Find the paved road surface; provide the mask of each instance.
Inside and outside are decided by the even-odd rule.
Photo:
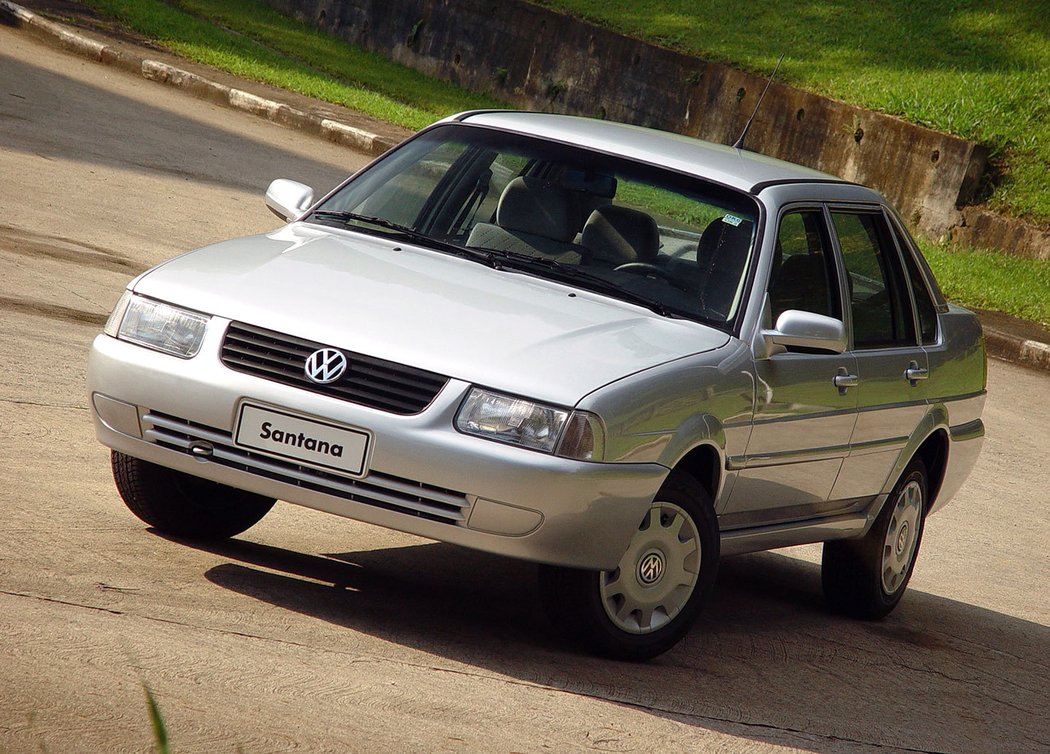
[[[93,440],[84,391],[85,350],[125,282],[139,270],[186,249],[230,236],[276,228],[260,197],[271,177],[292,176],[326,190],[364,161],[356,154],[40,46],[0,26],[0,364],[0,670],[0,751],[144,751],[151,741],[142,684],[151,686],[167,719],[176,751],[778,751],[1029,751],[1050,749],[1050,630],[1049,401],[1047,376],[994,362],[990,365],[989,440],[975,476],[950,507],[930,520],[913,587],[897,612],[879,624],[863,624],[832,617],[822,608],[816,547],[741,557],[724,563],[716,596],[686,642],[653,663],[632,666],[577,656],[563,648],[539,613],[533,567],[425,541],[283,504],[249,533],[221,546],[186,546],[149,533],[121,504],[109,478],[106,451]]]

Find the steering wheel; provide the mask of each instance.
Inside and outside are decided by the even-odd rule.
[[[635,261],[622,264],[614,268],[614,271],[622,271],[634,274],[648,275],[650,274],[675,284],[675,278],[666,270],[654,264],[647,262],[639,262]]]

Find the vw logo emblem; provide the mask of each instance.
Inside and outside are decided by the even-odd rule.
[[[909,536],[909,530],[908,523],[904,522],[901,527],[898,537],[896,547],[896,553],[899,555],[903,553],[908,544]]]
[[[318,384],[329,384],[339,379],[347,369],[348,363],[344,354],[339,350],[332,348],[323,348],[314,352],[306,359],[304,371],[307,377],[312,381]]]
[[[638,577],[642,584],[648,586],[652,585],[659,581],[663,575],[665,570],[665,562],[661,553],[654,551],[645,555],[638,564]]]

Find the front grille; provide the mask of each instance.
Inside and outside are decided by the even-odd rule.
[[[346,374],[334,383],[323,385],[315,383],[306,377],[304,370],[306,359],[315,351],[327,345],[236,322],[228,327],[222,346],[221,361],[228,368],[277,382],[400,415],[416,414],[425,409],[448,382],[448,378],[431,372],[361,354],[343,350],[349,364]]]
[[[274,458],[235,446],[231,433],[156,412],[150,412],[143,417],[145,438],[152,443],[190,455],[190,444],[202,441],[210,444],[212,451],[208,461],[296,486],[372,506],[444,523],[463,525],[468,517],[470,505],[465,494],[373,471],[362,479],[351,479],[292,462]]]

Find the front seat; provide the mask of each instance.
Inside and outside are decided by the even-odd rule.
[[[702,234],[698,244],[697,261],[701,275],[701,297],[704,308],[724,319],[728,319],[741,285],[741,280],[750,250],[753,223],[737,219],[735,225],[721,217],[710,223]]]
[[[495,224],[479,223],[474,226],[466,242],[467,246],[519,253],[555,259],[562,262],[577,263],[582,259],[581,248],[572,243],[578,230],[579,214],[578,199],[573,192],[548,184],[539,178],[520,176],[511,181],[504,190],[497,205]]]
[[[643,212],[622,206],[606,205],[594,210],[587,219],[581,235],[581,245],[588,251],[588,260],[615,267],[630,262],[640,262],[653,263],[657,257],[660,243],[659,230],[656,222],[651,216]]]
[[[823,255],[802,253],[794,255],[785,260],[777,273],[773,283],[770,288],[770,297],[773,322],[786,310],[793,309],[833,316],[830,293]]]

